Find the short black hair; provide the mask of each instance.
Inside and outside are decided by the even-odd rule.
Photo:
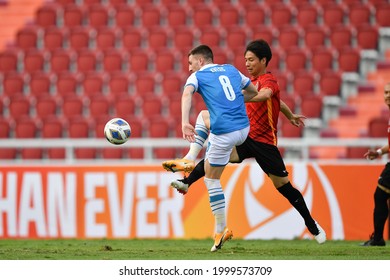
[[[188,54],[188,56],[193,55],[201,55],[207,60],[211,60],[209,61],[213,62],[213,52],[211,48],[209,46],[205,45],[199,45],[191,50]]]
[[[259,40],[254,40],[249,43],[248,44],[247,46],[244,54],[245,54],[249,51],[250,51],[256,55],[261,61],[262,58],[266,58],[266,66],[267,66],[272,57],[272,52],[268,42],[263,39],[257,39]]]

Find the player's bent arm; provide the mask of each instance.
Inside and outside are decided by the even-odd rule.
[[[181,100],[182,120],[182,124],[186,124],[189,123],[190,113],[192,102],[192,96],[194,91],[194,87],[190,85],[189,84],[183,91],[183,92]]]
[[[264,88],[259,91],[257,89],[253,84],[249,84],[248,87],[245,88],[244,91],[251,91],[251,92],[255,91],[256,94],[250,99],[245,99],[245,102],[258,102],[265,101],[271,98],[272,94],[272,90],[268,88]]]
[[[182,117],[182,126],[183,138],[189,141],[190,142],[194,142],[195,140],[195,135],[196,133],[194,128],[190,123],[189,118],[190,120],[190,113],[192,101],[192,96],[194,91],[194,87],[190,85],[186,87],[185,88],[183,92],[181,101]]]
[[[247,87],[242,90],[244,97],[244,102],[248,102],[250,100],[252,101],[253,98],[257,96],[259,92],[258,92],[256,87],[251,83],[249,83]]]

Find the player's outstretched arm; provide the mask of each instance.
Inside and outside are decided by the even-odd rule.
[[[306,116],[302,115],[294,114],[288,106],[282,101],[284,100],[280,100],[280,106],[281,104],[280,110],[287,118],[288,119],[290,120],[291,124],[297,127],[298,127],[301,125],[305,125],[303,120],[306,119]]]

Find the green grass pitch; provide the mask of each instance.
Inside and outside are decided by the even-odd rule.
[[[104,239],[88,240],[23,240],[1,239],[0,244],[0,260],[7,260],[390,260],[390,250],[389,246],[381,247],[365,247],[359,246],[362,241],[328,241],[324,244],[320,245],[313,240],[250,240],[234,239],[225,243],[222,249],[213,253],[209,251],[213,243],[212,239],[190,240],[160,240],[150,239],[108,240]]]

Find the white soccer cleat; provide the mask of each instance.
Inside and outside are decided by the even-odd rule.
[[[188,192],[189,186],[189,185],[183,182],[183,179],[178,179],[171,182],[171,186],[177,190],[180,193],[184,195]]]
[[[319,231],[320,232],[316,235],[314,235],[315,240],[320,244],[321,244],[325,243],[326,239],[326,233],[322,227],[316,222],[316,225]]]

